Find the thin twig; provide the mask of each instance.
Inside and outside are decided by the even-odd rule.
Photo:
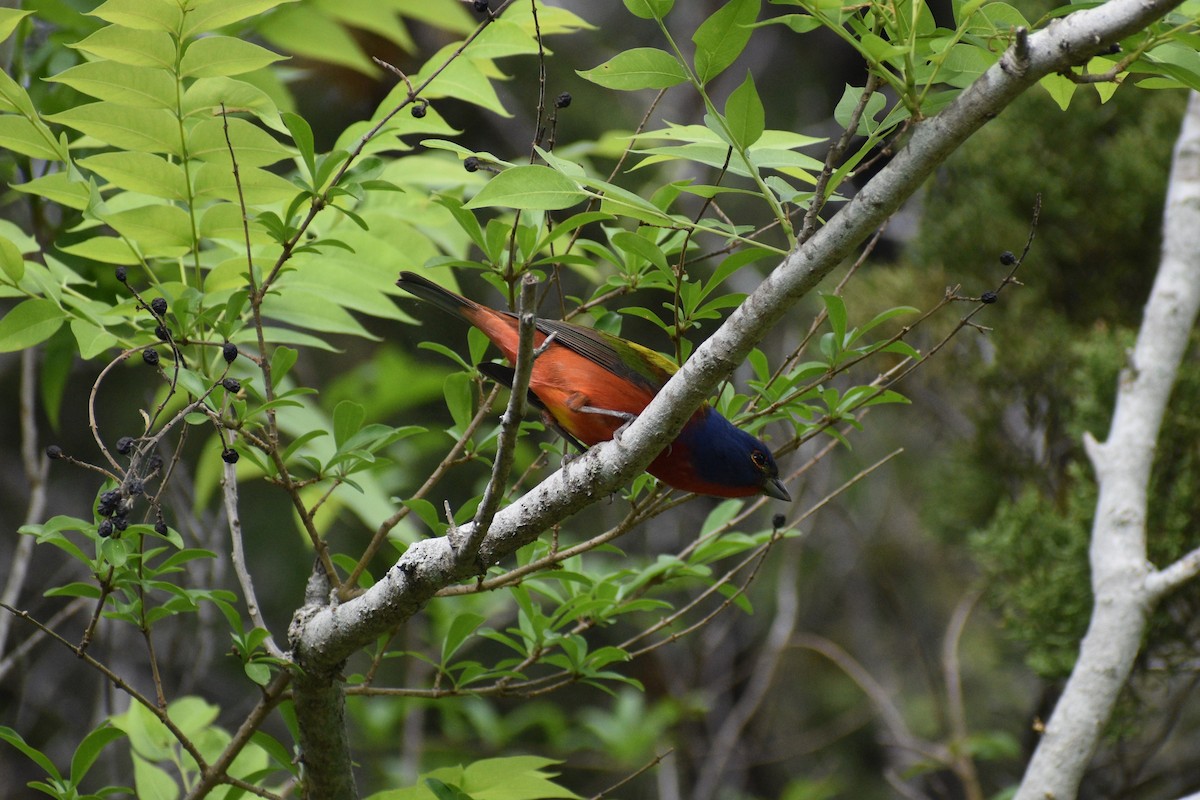
[[[518,304],[518,344],[514,367],[514,375],[508,405],[502,417],[496,456],[493,465],[493,471],[474,519],[475,526],[468,538],[456,548],[456,557],[462,563],[468,563],[475,560],[505,493],[505,486],[511,472],[522,420],[526,410],[528,390],[534,364],[534,339],[536,330],[535,299],[537,279],[532,273],[526,273],[522,278]]]

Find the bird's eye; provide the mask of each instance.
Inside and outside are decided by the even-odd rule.
[[[764,468],[766,465],[766,456],[762,451],[754,450],[751,455],[752,461],[757,468]]]

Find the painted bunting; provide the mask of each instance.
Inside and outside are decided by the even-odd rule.
[[[678,368],[670,360],[646,347],[605,332],[566,322],[537,318],[534,345],[540,348],[552,334],[550,345],[534,360],[529,388],[532,402],[542,410],[551,424],[582,449],[612,438],[641,412]],[[648,472],[672,487],[690,492],[723,497],[741,497],[761,493],[787,502],[791,498],[778,477],[778,467],[769,449],[762,441],[741,430],[706,403],[695,412],[675,440],[648,466]],[[490,308],[452,292],[416,274],[403,271],[396,284],[417,297],[463,319],[481,330],[511,363],[515,361],[518,344],[518,320],[514,314]],[[513,370],[494,364],[479,365],[482,372],[497,381],[511,385]]]

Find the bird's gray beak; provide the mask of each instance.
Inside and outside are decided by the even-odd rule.
[[[770,478],[762,486],[762,493],[769,497],[787,502],[790,502],[792,498],[781,481],[777,478]]]

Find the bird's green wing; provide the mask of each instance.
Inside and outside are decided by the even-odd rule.
[[[537,319],[537,327],[548,335],[553,333],[557,342],[590,360],[617,376],[625,378],[644,386],[655,394],[679,368],[675,364],[660,354],[641,345],[601,331],[561,321]]]

